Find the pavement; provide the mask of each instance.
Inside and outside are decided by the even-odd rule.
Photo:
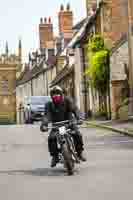
[[[132,187],[133,183],[133,175],[132,171],[133,167],[133,138],[111,131],[108,131],[104,129],[100,129],[96,127],[82,128],[81,131],[83,135],[85,146],[85,154],[87,158],[87,162],[76,165],[74,176],[69,177],[64,169],[62,165],[58,164],[56,168],[50,169],[50,158],[47,147],[47,133],[40,133],[38,125],[21,125],[15,126],[16,125],[4,126],[0,126],[0,196],[2,200],[69,200],[86,200],[90,199],[95,200],[126,200],[124,199],[132,200],[133,196],[133,191]]]
[[[102,128],[109,130],[111,130],[121,134],[127,135],[133,137],[133,117],[131,117],[126,120],[113,120],[105,121],[101,120],[103,121],[97,120],[89,120],[84,123],[88,126],[92,126]]]

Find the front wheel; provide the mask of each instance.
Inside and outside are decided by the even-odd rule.
[[[74,162],[72,158],[71,152],[70,152],[67,144],[65,142],[62,146],[62,152],[64,159],[64,163],[67,169],[68,173],[68,175],[73,175],[74,163]]]

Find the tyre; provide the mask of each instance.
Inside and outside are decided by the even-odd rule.
[[[24,112],[24,123],[27,124],[29,123],[28,117],[26,112]]]
[[[65,142],[62,147],[62,153],[64,158],[64,162],[66,163],[64,163],[66,168],[67,168],[68,175],[73,175],[74,164],[71,153],[70,152],[68,148],[68,146]]]
[[[29,119],[29,124],[33,124],[35,122],[31,119]]]
[[[33,120],[30,118],[30,114],[27,110],[24,114],[24,122],[27,124],[33,124]]]

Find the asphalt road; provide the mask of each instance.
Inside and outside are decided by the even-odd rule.
[[[38,125],[27,125],[23,126],[0,126],[0,199],[3,200],[66,200],[107,200],[133,200],[133,188],[132,190],[133,182],[133,138],[124,136],[108,131],[94,128],[82,129],[82,132],[84,136],[85,146],[85,153],[88,161],[76,167],[74,176],[68,176],[61,165],[56,166],[58,167],[51,170],[49,166],[50,162],[50,158],[47,151],[47,134],[40,133]]]

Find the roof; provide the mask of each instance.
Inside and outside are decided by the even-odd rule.
[[[16,81],[16,85],[19,86],[17,85],[21,85],[28,81],[31,77],[31,73],[28,67],[27,66],[20,78]]]
[[[52,67],[56,64],[56,58],[55,56],[51,56],[46,62],[46,64],[49,66],[46,68],[44,68],[44,58],[40,61],[39,65],[35,64],[33,68],[30,70],[28,65],[27,67],[26,67],[24,71],[20,77],[17,81],[17,86],[20,85],[21,85],[29,81],[33,78],[41,73],[42,73]]]
[[[84,21],[83,25],[82,26],[75,36],[75,39],[74,37],[72,44],[71,42],[71,47],[74,48],[76,44],[80,43],[82,40],[86,35],[86,31],[88,28],[92,28],[91,27],[94,23],[99,12],[101,8],[102,7],[98,7],[96,11],[93,15],[88,16]]]
[[[112,55],[114,52],[126,42],[127,42],[128,38],[127,33],[124,33],[118,41],[116,41],[116,42],[111,50],[110,54]]]
[[[96,18],[100,8],[98,8],[95,13],[94,15],[89,16],[82,21],[77,24],[78,27],[80,27],[79,31],[77,31],[69,43],[66,47],[61,53],[60,55],[62,56],[66,56],[67,52],[68,49],[70,48],[74,48],[77,43],[81,42],[81,41],[83,38],[85,36],[87,27],[92,25],[94,22]],[[58,83],[59,82],[73,70],[73,67],[69,68],[66,65],[66,68],[65,66],[52,82],[51,84],[52,86]]]
[[[84,36],[85,36],[87,27],[92,25],[94,21],[95,20],[97,15],[99,11],[99,8],[98,8],[95,14],[90,16],[89,16],[83,20],[81,24],[82,24],[82,25],[79,30],[80,31],[77,31],[69,43],[63,51],[62,50],[61,56],[66,56],[67,52],[67,49],[70,48],[74,48],[76,44],[80,42]]]
[[[79,31],[75,34],[69,43],[63,51],[62,50],[61,56],[66,56],[67,52],[68,47],[69,48],[72,48],[75,43],[76,41],[77,43],[77,41],[81,36],[83,34],[86,27],[88,23],[88,17],[84,22],[83,26],[81,27]]]
[[[67,76],[74,70],[74,66],[73,66],[70,68],[69,69],[67,64],[59,73],[56,77],[51,83],[50,87],[51,87],[57,84],[62,80],[65,79],[63,78]]]
[[[73,30],[76,30],[74,29],[78,30],[82,27],[86,19],[85,17],[84,19],[83,19],[75,25],[73,26]]]

